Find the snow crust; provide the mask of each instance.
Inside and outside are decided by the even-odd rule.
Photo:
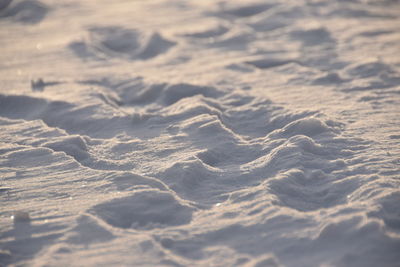
[[[400,3],[391,0],[313,1],[254,0],[244,1],[207,0],[203,1],[155,0],[148,1],[0,0],[0,194],[0,266],[321,266],[399,266],[400,260],[400,108]]]

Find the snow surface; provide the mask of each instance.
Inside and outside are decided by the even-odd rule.
[[[172,0],[133,1],[21,0],[1,0],[0,6],[0,265],[33,266],[370,266],[400,266],[400,2],[395,0],[299,0],[239,1],[217,0],[192,1]]]

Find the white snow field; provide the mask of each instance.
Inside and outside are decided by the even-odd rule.
[[[113,0],[0,0],[0,266],[293,266],[298,267],[326,266],[400,267],[400,2],[395,0],[271,0],[265,1],[195,0]]]

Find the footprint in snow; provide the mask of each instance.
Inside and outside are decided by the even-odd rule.
[[[89,29],[89,36],[86,40],[73,42],[68,46],[77,56],[83,60],[89,59],[102,60],[115,57],[131,60],[147,60],[166,53],[169,49],[175,45],[176,43],[166,39],[157,32],[149,33],[145,33],[137,30],[111,26],[109,27],[94,27]]]

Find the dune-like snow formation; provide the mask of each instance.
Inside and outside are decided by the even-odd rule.
[[[400,266],[400,3],[394,0],[308,1],[261,0],[241,1],[215,0],[196,1],[168,0],[131,1],[21,0],[1,0],[0,8],[0,266],[297,266]]]

